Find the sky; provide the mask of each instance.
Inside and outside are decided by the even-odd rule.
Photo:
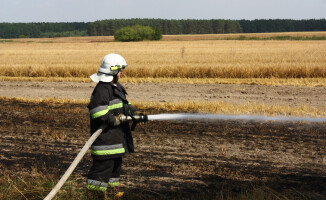
[[[98,20],[109,19],[149,18],[174,19],[244,19],[250,20],[259,19],[326,19],[326,0],[160,0],[162,1],[154,0],[0,0],[0,22],[90,22]]]

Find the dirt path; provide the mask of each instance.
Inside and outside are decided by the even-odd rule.
[[[235,104],[252,103],[263,103],[267,105],[285,105],[294,106],[305,105],[320,108],[326,105],[326,87],[309,87],[287,86],[274,86],[252,85],[222,84],[186,84],[158,83],[144,83],[132,84],[128,83],[124,85],[129,93],[128,99],[134,101],[174,102],[175,101],[217,101],[230,102]],[[0,96],[13,97],[43,98],[48,97],[82,99],[89,99],[95,83],[61,82],[35,82],[13,81],[0,81]]]

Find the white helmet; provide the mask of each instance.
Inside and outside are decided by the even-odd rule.
[[[97,73],[94,74],[89,77],[95,82],[100,82],[98,81],[106,82],[110,82],[113,80],[113,76],[117,74],[118,74],[118,72],[128,66],[125,60],[122,56],[119,55],[114,53],[110,53],[105,56],[104,57],[102,60],[101,65]]]

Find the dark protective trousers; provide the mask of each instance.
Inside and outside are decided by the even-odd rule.
[[[114,187],[119,186],[119,180],[121,172],[122,161],[122,157],[116,157],[118,158],[102,159],[97,159],[93,158],[93,164],[89,171],[87,179],[92,181],[88,181],[88,184],[95,185],[99,184],[97,183],[102,183],[101,185],[105,183],[107,183],[108,188],[109,187]]]

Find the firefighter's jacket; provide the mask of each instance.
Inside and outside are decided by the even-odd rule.
[[[87,106],[90,112],[90,120],[91,134],[97,131],[102,124],[106,123],[108,125],[94,142],[91,147],[91,152],[93,157],[97,159],[105,159],[109,158],[120,157],[124,155],[125,153],[134,152],[133,140],[130,128],[128,123],[121,124],[118,126],[113,126],[117,116],[121,114],[127,115],[131,115],[136,111],[127,100],[126,97],[126,91],[124,87],[118,83],[116,84],[109,83],[99,82],[94,89],[91,98],[89,105]]]

